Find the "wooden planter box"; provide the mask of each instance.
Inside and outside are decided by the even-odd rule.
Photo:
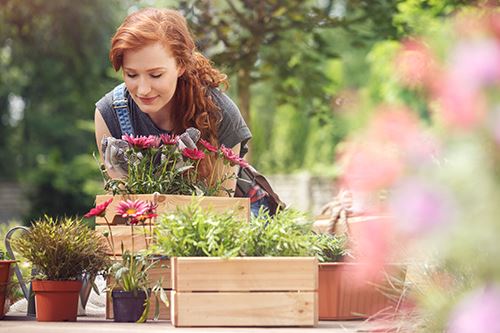
[[[192,326],[315,326],[318,320],[317,301],[318,266],[316,258],[308,257],[238,257],[229,259],[208,257],[180,257],[172,259],[172,279],[171,316],[172,324],[177,327]]]
[[[169,302],[171,298],[171,276],[170,259],[162,259],[153,267],[149,271],[149,280],[152,284],[159,280],[162,276],[163,280],[162,287],[166,290]],[[106,293],[106,319],[114,319],[113,310],[113,301],[110,293]],[[165,306],[164,302],[160,302],[160,313],[159,320],[170,320],[170,307]],[[150,300],[150,310],[148,318],[150,320],[154,318],[154,314],[155,298],[153,294]],[[109,276],[106,284],[110,285],[113,283],[113,279]]]
[[[406,274],[406,270],[405,266],[399,265],[387,265],[385,274],[367,280],[362,284],[352,283],[355,281],[356,269],[356,263],[319,263],[319,287],[318,291],[319,303],[319,320],[338,320],[361,319],[378,315],[383,316],[392,315],[397,309],[398,302],[403,290],[403,285]]]
[[[126,220],[115,214],[116,210],[121,200],[136,200],[153,201],[153,194],[141,194],[137,195],[115,196],[113,201],[108,207],[106,211],[106,219],[110,222],[115,246],[115,254],[121,255],[121,244],[123,241],[124,249],[132,250],[132,237],[130,227],[125,224]],[[248,198],[216,197],[207,197],[195,197],[200,199],[200,206],[203,208],[209,208],[215,211],[223,212],[231,209],[235,211],[237,215],[246,221],[250,220],[250,202]],[[157,213],[160,214],[175,211],[177,207],[181,207],[189,205],[194,198],[190,196],[174,195],[159,195],[156,200],[158,206]],[[134,250],[137,251],[146,248],[145,240],[141,226],[134,227]],[[96,217],[96,231],[100,233],[104,232],[108,230],[104,217]],[[96,206],[113,197],[112,195],[96,195]],[[149,231],[149,224],[145,227]],[[152,227],[154,230],[154,220]]]

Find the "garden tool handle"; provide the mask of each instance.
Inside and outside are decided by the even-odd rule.
[[[18,226],[11,228],[7,233],[5,239],[5,245],[7,252],[12,259],[15,260],[15,256],[11,246],[11,239],[15,232],[19,230],[21,230],[24,232],[29,232],[29,228],[22,226]],[[30,293],[25,283],[24,282],[22,274],[19,265],[16,260],[16,263],[14,267],[15,272],[23,293],[27,301],[30,297]]]

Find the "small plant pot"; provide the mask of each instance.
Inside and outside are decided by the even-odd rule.
[[[34,280],[32,282],[32,288],[35,294],[36,314],[37,321],[76,321],[77,317],[79,293],[82,286],[82,281],[56,281]]]
[[[136,322],[142,315],[145,309],[146,294],[143,290],[132,292],[117,290],[112,291],[114,322]]]
[[[15,261],[9,260],[0,260],[0,319],[3,319],[5,314],[5,302],[7,297],[8,289],[9,282],[13,272],[11,268]]]

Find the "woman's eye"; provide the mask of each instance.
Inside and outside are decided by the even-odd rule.
[[[130,78],[134,78],[138,75],[136,74],[131,74],[127,73],[127,76]]]
[[[161,74],[151,74],[151,77],[154,78],[159,78],[163,75]]]

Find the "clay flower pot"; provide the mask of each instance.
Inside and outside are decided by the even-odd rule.
[[[140,290],[133,292],[124,291],[120,290],[112,290],[114,322],[136,322],[141,316],[145,310],[146,294],[144,291]]]
[[[319,285],[318,289],[319,307],[319,320],[340,320],[363,319],[378,315],[385,316],[393,314],[397,309],[397,302],[403,291],[403,284],[406,273],[406,267],[403,265],[387,265],[386,269],[387,273],[395,280],[389,283],[385,277],[379,276],[374,276],[361,283],[354,283],[356,277],[357,263],[334,262],[336,263],[319,263]]]
[[[9,282],[13,272],[11,268],[15,261],[11,260],[0,260],[0,319],[3,319],[5,312],[5,301],[7,297],[8,287]]]
[[[32,288],[35,294],[36,312],[37,321],[76,321],[78,309],[78,305],[79,293],[82,286],[82,282],[77,280],[73,281],[58,281],[32,280]]]

